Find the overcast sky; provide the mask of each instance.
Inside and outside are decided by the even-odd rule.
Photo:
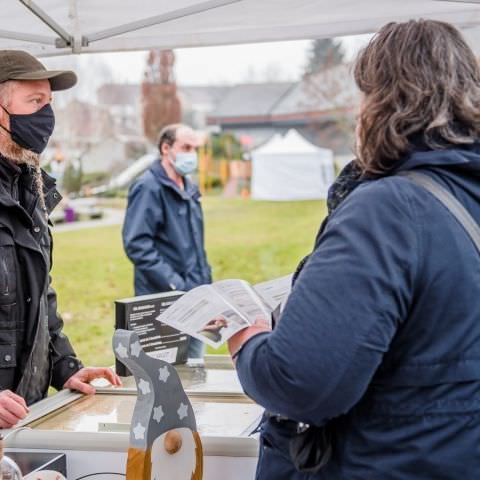
[[[264,43],[228,46],[204,47],[175,50],[176,58],[175,71],[177,83],[181,85],[197,85],[230,84],[250,81],[294,81],[300,78],[307,61],[309,48],[311,44],[310,40],[299,41]],[[147,52],[130,52],[125,53],[90,54],[42,59],[50,68],[70,68],[76,71],[79,77],[79,84],[72,93],[81,98],[94,100],[96,89],[105,82],[126,83],[141,83],[146,62]],[[352,58],[361,46],[365,44],[370,36],[345,37],[341,38],[348,58]]]
[[[177,82],[181,84],[195,84],[200,85],[232,83],[245,81],[284,80],[295,80],[300,77],[307,60],[311,40],[298,41],[266,43],[182,49],[176,50],[176,72]],[[119,81],[137,81],[141,80],[147,53],[141,52],[97,55],[99,59],[108,63],[115,72]],[[347,56],[351,57],[368,36],[346,37],[343,42]]]

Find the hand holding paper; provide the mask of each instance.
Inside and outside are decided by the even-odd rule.
[[[162,322],[190,335],[216,348],[222,344],[236,333],[253,325],[258,321],[263,322],[263,328],[270,328],[270,319],[272,309],[285,300],[290,292],[291,275],[253,286],[242,280],[237,279],[220,281],[212,284],[198,287],[186,293],[162,314],[158,316],[157,320]]]

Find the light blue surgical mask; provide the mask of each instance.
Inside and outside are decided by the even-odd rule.
[[[173,164],[175,170],[179,175],[184,176],[191,173],[197,169],[198,163],[198,157],[196,152],[180,152],[176,154],[175,160]]]

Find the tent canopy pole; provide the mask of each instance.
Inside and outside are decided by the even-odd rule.
[[[46,25],[52,30],[59,35],[60,39],[56,39],[55,43],[59,48],[69,46],[72,44],[72,36],[68,32],[37,5],[35,4],[33,0],[18,0],[22,4],[38,18]]]
[[[85,37],[87,44],[129,32],[164,23],[188,16],[200,13],[234,3],[239,2],[243,0],[209,0],[198,4],[175,10],[155,16],[104,30],[98,32]]]
[[[56,38],[39,35],[28,34],[26,33],[15,32],[4,30],[0,30],[0,38],[4,38],[23,41],[43,44],[52,45],[56,45]]]

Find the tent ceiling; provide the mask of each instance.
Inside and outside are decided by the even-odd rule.
[[[185,47],[325,37],[373,32],[388,21],[402,21],[419,17],[444,20],[463,26],[478,25],[480,20],[480,0],[337,0],[333,2],[329,0],[177,0],[171,3],[164,0],[2,0],[2,12],[0,18],[0,48],[22,48],[39,55],[58,55],[70,53],[139,50],[152,48]]]

